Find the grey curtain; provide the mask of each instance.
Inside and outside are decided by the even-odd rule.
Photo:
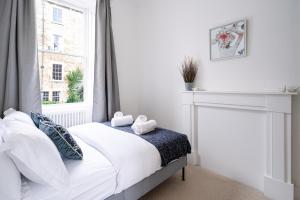
[[[95,30],[96,28],[95,37],[95,55],[94,88],[93,111],[93,122],[102,122],[111,119],[115,111],[121,110],[120,109],[119,90],[117,74],[117,70],[113,36],[111,15],[110,0],[97,0],[96,9]]]
[[[28,113],[34,111],[41,112],[40,86],[37,58],[36,22],[35,13],[35,0],[1,0],[0,3],[0,116],[2,115],[3,111],[11,107]]]

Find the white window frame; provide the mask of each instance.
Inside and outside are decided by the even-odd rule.
[[[51,80],[54,82],[64,82],[64,64],[61,62],[52,62],[51,68],[52,66],[51,75]],[[59,80],[54,79],[53,73],[54,67],[54,65],[61,65],[62,69],[62,78],[63,79]]]
[[[87,113],[87,121],[92,121],[92,114],[93,96],[93,92],[92,87],[93,89],[94,73],[94,55],[95,33],[95,13],[96,1],[76,0],[53,0],[54,3],[56,3],[67,6],[72,7],[85,13],[85,32],[84,34],[86,39],[85,44],[84,50],[85,54],[83,56],[86,58],[84,64],[85,65],[84,72],[84,79],[83,83],[84,87],[84,101],[76,103],[51,104],[46,104],[42,105],[42,109],[43,113],[67,112],[81,110],[85,110]]]

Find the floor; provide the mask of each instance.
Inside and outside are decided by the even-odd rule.
[[[142,200],[268,200],[261,192],[256,190],[252,188],[219,175],[217,175],[209,171],[196,166],[188,166],[186,169],[186,180],[181,182],[181,171],[167,180],[159,186],[140,199]]]

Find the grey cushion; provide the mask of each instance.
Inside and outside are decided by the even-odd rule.
[[[53,142],[56,146],[62,156],[63,157],[69,159],[77,160],[81,160],[83,158],[83,154],[81,149],[79,146],[67,130],[62,126],[49,121],[40,121],[39,124],[39,129],[43,131]]]

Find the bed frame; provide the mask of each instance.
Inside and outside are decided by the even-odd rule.
[[[173,175],[179,170],[182,169],[182,179],[184,182],[185,178],[185,166],[187,166],[187,158],[188,157],[184,156],[170,163],[150,176],[146,178],[118,194],[115,194],[107,198],[106,200],[136,200],[138,199],[147,193]]]

